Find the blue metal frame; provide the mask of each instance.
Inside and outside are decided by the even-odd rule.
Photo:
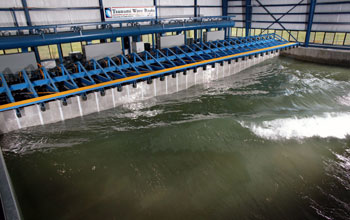
[[[277,23],[282,27],[282,30],[287,31],[291,38],[292,38],[297,42],[298,36],[291,35],[291,31],[305,31],[307,35],[304,46],[314,46],[328,48],[335,48],[350,49],[344,42],[343,45],[328,45],[323,43],[317,44],[310,42],[310,38],[313,24],[318,24],[318,26],[325,25],[337,25],[339,30],[337,33],[344,33],[349,34],[349,30],[341,28],[350,25],[350,21],[336,22],[338,21],[313,21],[314,15],[346,15],[350,14],[350,11],[326,11],[316,12],[315,9],[318,5],[326,6],[329,5],[346,5],[350,4],[350,1],[336,1],[320,2],[316,0],[312,0],[306,1],[300,0],[295,3],[287,3],[265,4],[266,1],[256,0],[257,4],[252,5],[253,8],[258,7],[264,8],[265,12],[252,12],[251,15],[270,15],[275,21],[257,19],[250,21],[253,23],[262,23],[267,24],[267,27],[260,33],[263,34],[273,25]],[[303,15],[308,16],[308,21],[300,21],[292,20],[284,21],[281,19],[287,15]],[[284,24],[304,24],[308,28],[295,30],[291,29],[285,30]],[[230,2],[239,2],[243,4],[230,5],[229,8],[244,8],[245,6],[243,0],[227,0]],[[275,7],[281,7],[286,8],[286,12],[272,12],[268,9]],[[307,5],[309,9],[304,12],[291,12],[295,8],[299,6],[306,8]],[[248,17],[246,12],[242,11],[244,12],[238,13],[229,13],[226,15],[239,15]],[[234,20],[237,22],[241,22],[246,23],[250,20],[246,19]],[[316,31],[319,32],[332,32],[334,31],[321,30]],[[276,30],[279,28],[275,28],[272,30]],[[287,9],[288,6],[291,9]],[[246,28],[249,25],[245,25]],[[276,16],[280,18],[276,18]]]
[[[103,0],[99,0],[99,6],[100,12],[101,22],[105,22],[105,16],[104,9]]]
[[[312,27],[314,14],[317,1],[318,0],[311,0],[309,11],[308,23],[306,36],[305,41],[305,47],[308,47],[310,40],[310,38]]]
[[[245,0],[245,36],[250,36],[250,32],[252,19],[252,9],[251,0]]]
[[[63,25],[51,25],[22,27],[0,27],[0,31],[16,31],[29,30],[35,32],[36,34],[25,35],[6,37],[0,37],[0,49],[8,49],[26,47],[33,47],[37,46],[55,44],[75,42],[88,41],[99,39],[113,38],[127,36],[139,36],[145,34],[150,34],[191,30],[207,29],[220,27],[219,28],[233,27],[235,23],[233,20],[233,16],[211,16],[207,17],[198,17],[184,18],[182,22],[168,18],[131,20],[123,21],[101,22]],[[89,30],[82,30],[86,26],[99,26],[103,29]],[[68,32],[61,32],[57,33],[57,29],[70,27],[74,31]],[[111,27],[114,24],[129,24],[129,27],[117,28]],[[150,24],[141,26],[135,24],[140,22],[147,22]],[[53,33],[45,34],[44,30],[52,29]]]
[[[303,2],[305,0],[300,0],[299,3],[296,4],[287,11],[288,12],[282,13],[282,14],[279,18],[272,23],[260,33],[263,34],[265,34],[263,33],[267,30],[276,23],[279,23],[282,18],[288,14],[288,15],[292,13],[289,13],[293,10]],[[276,15],[276,13],[273,14]]]
[[[286,31],[287,31],[290,36],[297,42],[298,42],[296,38],[292,35],[290,31],[286,29],[282,23],[283,22],[279,22],[279,21],[266,7],[266,5],[264,5],[258,0],[255,1],[272,17],[275,21],[277,23]]]
[[[128,56],[121,55],[111,58],[107,57],[98,61],[92,60],[84,64],[76,62],[72,72],[62,65],[59,66],[59,74],[54,71],[46,70],[43,66],[39,69],[42,74],[41,79],[33,80],[29,77],[32,73],[28,74],[25,70],[21,71],[24,82],[8,85],[6,77],[1,74],[1,81],[0,94],[5,94],[9,103],[15,103],[22,100],[14,100],[13,92],[19,92],[28,91],[33,98],[40,97],[40,100],[36,100],[10,107],[2,108],[0,107],[0,111],[9,110],[37,103],[42,103],[49,100],[66,98],[73,95],[83,95],[87,92],[95,90],[100,90],[106,87],[119,87],[126,83],[132,83],[136,84],[136,81],[146,80],[166,74],[171,74],[177,71],[183,71],[197,67],[247,56],[255,54],[287,47],[298,45],[298,43],[290,43],[276,34],[265,34],[267,35],[254,36],[242,38],[235,38],[207,43],[202,42],[198,44],[185,45],[180,47],[168,48],[160,50],[155,48],[151,53],[146,51],[139,54],[133,53]],[[48,93],[59,93],[54,98],[49,95],[41,96],[41,92]],[[64,83],[64,90],[59,90]],[[59,83],[61,87],[57,87]]]
[[[29,12],[28,6],[26,0],[22,0],[22,5],[24,10],[25,18],[26,16],[26,21],[28,26],[32,26],[32,24]]]

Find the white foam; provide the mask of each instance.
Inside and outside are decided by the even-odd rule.
[[[340,97],[337,99],[338,103],[346,106],[350,106],[350,92],[348,95]]]
[[[249,128],[252,132],[261,137],[268,139],[288,139],[295,138],[299,139],[317,136],[322,138],[329,137],[333,137],[343,139],[348,135],[350,135],[350,113],[326,113],[325,115],[301,118],[292,117],[294,118],[277,119],[269,121],[265,121],[261,123],[252,123],[240,122],[243,127]]]

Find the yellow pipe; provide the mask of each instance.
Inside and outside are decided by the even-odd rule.
[[[286,43],[286,44],[270,47],[251,51],[239,53],[237,54],[225,56],[223,57],[215,58],[194,63],[173,67],[161,70],[146,73],[138,75],[106,82],[101,83],[87,86],[61,92],[49,95],[34,98],[6,104],[0,106],[0,110],[13,107],[31,103],[31,102],[35,102],[40,101],[46,99],[58,97],[64,95],[68,95],[73,93],[82,92],[88,89],[92,89],[97,88],[101,86],[108,86],[112,85],[116,83],[121,83],[126,81],[135,79],[136,80],[143,77],[150,76],[156,74],[162,73],[168,71],[176,71],[176,70],[197,65],[204,64],[208,62],[213,62],[218,61],[224,59],[232,58],[247,54],[254,52],[258,52],[271,49],[277,48],[283,46],[293,45],[296,43]]]

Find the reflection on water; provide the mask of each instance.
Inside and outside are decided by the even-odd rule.
[[[350,219],[350,110],[348,102],[350,91],[350,76],[347,69],[323,66],[291,60],[286,58],[279,58],[268,61],[230,77],[165,97],[155,98],[144,102],[129,104],[114,109],[59,123],[17,131],[1,137],[0,144],[5,153],[7,163],[25,219]]]

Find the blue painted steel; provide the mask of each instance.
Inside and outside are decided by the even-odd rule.
[[[57,46],[59,58],[60,63],[63,63],[63,56],[62,51],[61,44],[58,44]]]
[[[309,10],[308,22],[306,35],[305,42],[305,47],[308,47],[310,41],[310,37],[312,28],[313,20],[315,9],[317,2],[317,0],[311,0],[311,2]]]
[[[261,34],[264,34],[266,30],[267,30],[273,25],[278,22],[286,15],[292,14],[290,12],[293,10],[303,2],[305,0],[300,0],[300,1],[288,10],[287,12],[283,13],[282,14],[278,19],[273,22],[266,28],[262,31],[261,30]],[[278,13],[272,13],[275,15]],[[267,14],[269,13],[264,13]]]
[[[299,41],[292,35],[290,31],[285,28],[283,24],[282,26],[282,22],[278,21],[278,20],[266,7],[266,5],[264,5],[258,0],[255,1],[258,3],[262,8],[263,6],[263,8],[276,22],[277,23],[286,31],[287,31],[290,36],[297,42]]]
[[[103,0],[99,0],[99,5],[100,13],[101,21],[104,22],[105,20],[104,9]]]
[[[0,37],[0,49],[6,49],[37,46],[53,44],[87,41],[98,39],[103,39],[130,36],[139,36],[145,34],[149,34],[171,32],[212,28],[218,28],[232,27],[234,26],[234,22],[231,17],[225,17],[215,16],[211,17],[192,18],[186,22],[181,23],[177,22],[170,22],[165,24],[157,23],[159,24],[154,24],[155,21],[161,22],[165,22],[165,19],[149,19],[137,20],[140,21],[147,21],[154,25],[152,25],[135,26],[119,28],[112,28],[110,22],[97,23],[99,25],[103,24],[108,26],[109,28],[90,30],[82,30],[82,27],[68,25],[56,26],[20,27],[14,27],[0,28],[4,30],[34,30],[41,33],[37,34],[6,37]],[[58,33],[44,34],[43,29],[52,29],[56,30],[62,27],[74,27],[74,32],[62,32]],[[95,23],[90,23],[85,26],[90,26]],[[118,23],[124,23],[119,21],[118,21]],[[124,21],[127,23],[131,21]]]
[[[154,3],[153,4],[155,8],[155,18],[158,19],[158,9],[157,0],[154,0]]]
[[[32,26],[32,24],[28,8],[27,2],[26,0],[22,0],[22,4],[24,11],[25,16],[27,25],[30,26]]]
[[[222,0],[222,14],[223,16],[227,16],[228,14],[228,0]]]
[[[183,71],[197,67],[247,56],[272,50],[298,45],[298,42],[292,45],[284,46],[288,41],[275,34],[268,34],[256,36],[234,38],[206,43],[202,42],[198,44],[185,45],[180,47],[168,48],[160,50],[156,48],[150,52],[146,51],[138,54],[133,53],[127,56],[119,55],[112,58],[107,57],[97,61],[92,59],[84,64],[77,62],[69,68],[59,64],[58,71],[53,70],[48,70],[43,67],[40,68],[41,75],[40,79],[31,79],[34,73],[28,73],[23,69],[22,74],[23,82],[8,85],[5,76],[1,74],[1,81],[0,94],[6,95],[9,103],[17,101],[12,94],[20,92],[24,93],[29,92],[32,97],[37,97],[49,92],[55,93],[83,87],[91,85],[96,85],[95,89],[87,89],[83,91],[71,93],[53,98],[44,99],[44,101],[63,98],[73,95],[83,95],[87,92],[102,89],[106,86],[99,86],[100,83],[107,82],[118,79],[125,79],[123,82],[112,84],[118,87],[126,83],[136,83],[135,79],[127,79],[131,76],[135,76],[146,73],[151,73],[158,70],[166,70],[160,73],[156,73],[149,76],[141,76],[136,80],[147,80],[153,77],[157,77],[172,73],[175,71]],[[247,52],[246,54],[238,55],[234,58],[225,58],[225,56],[242,53]],[[40,103],[43,101],[36,101],[16,107],[16,108],[36,103]],[[265,49],[265,47],[277,46],[273,49]],[[0,110],[1,111],[15,108],[11,107]],[[171,67],[179,67],[173,71]],[[214,58],[219,58],[219,60],[211,61]],[[254,50],[260,50],[255,53]]]
[[[160,18],[156,19],[152,18],[150,19],[144,19],[122,20],[113,21],[99,22],[78,23],[70,24],[59,24],[51,25],[31,26],[9,27],[0,27],[0,31],[9,31],[28,30],[32,30],[36,31],[52,29],[54,33],[57,33],[59,28],[71,28],[71,29],[79,27],[90,27],[103,26],[107,26],[115,24],[123,24],[126,26],[131,26],[140,23],[148,22],[152,25],[158,23],[163,23],[167,22],[172,23],[180,20],[176,19],[168,18]],[[187,17],[181,18],[185,23],[192,22],[204,22],[214,20],[233,20],[234,16],[204,16],[202,17]]]
[[[245,18],[245,36],[250,36],[250,32],[252,19],[252,9],[251,0],[245,0],[245,13],[246,11]]]

